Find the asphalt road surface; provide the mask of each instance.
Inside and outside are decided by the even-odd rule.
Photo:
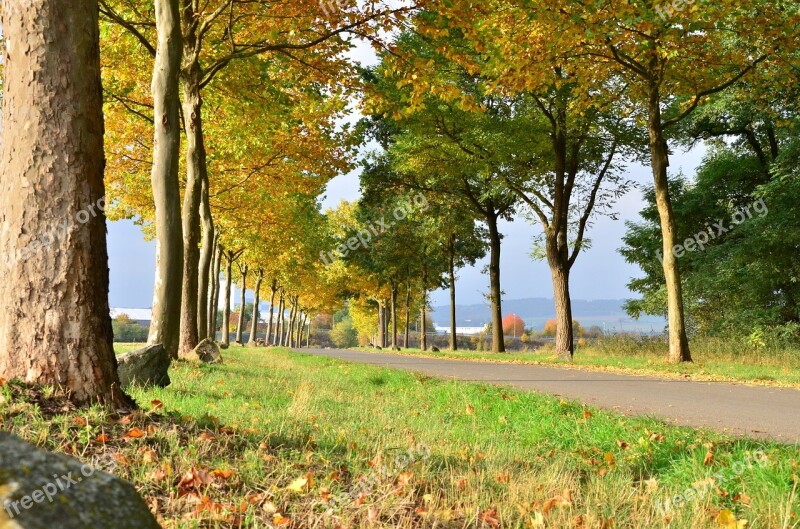
[[[586,404],[616,411],[628,415],[644,415],[657,417],[674,424],[714,429],[734,435],[774,439],[786,443],[800,444],[800,390],[768,387],[755,387],[729,383],[688,381],[544,366],[426,358],[384,353],[371,353],[347,350],[318,349],[304,350],[298,352],[331,357],[346,361],[417,372],[436,377],[503,385],[578,400]]]

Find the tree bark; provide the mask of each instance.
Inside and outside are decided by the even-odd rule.
[[[236,338],[235,340],[237,344],[243,344],[243,332],[245,321],[246,295],[247,290],[246,285],[248,270],[247,264],[239,267],[242,278],[239,318],[237,324]]]
[[[18,378],[28,383],[47,384],[63,390],[75,403],[101,402],[114,406],[132,405],[119,386],[108,300],[109,279],[106,239],[102,96],[100,73],[98,0],[29,0],[23,8],[19,3],[4,2],[2,20],[4,55],[3,137],[0,155],[0,253],[8,260],[0,268],[0,376],[9,379]]]
[[[272,335],[273,328],[274,308],[275,299],[277,291],[277,280],[273,279],[271,286],[270,308],[265,341],[265,344],[269,345]]]
[[[156,268],[151,324],[148,339],[149,344],[162,344],[171,358],[178,358],[178,352],[181,309],[181,291],[183,258],[179,172],[180,148],[180,121],[179,74],[182,55],[182,40],[178,0],[157,0],[155,4],[158,41],[152,84],[154,103],[155,129],[151,183],[155,208],[156,236]]]
[[[505,352],[504,338],[502,324],[502,294],[500,276],[501,238],[498,227],[498,219],[496,215],[487,215],[486,219],[490,235],[490,261],[489,265],[490,285],[490,298],[492,317],[492,353],[501,353]]]
[[[200,210],[203,174],[206,169],[204,141],[202,132],[200,86],[201,73],[195,49],[196,38],[192,30],[184,34],[184,64],[180,78],[183,95],[183,111],[185,131],[187,140],[186,155],[187,176],[183,207],[183,234],[184,258],[181,319],[180,352],[186,354],[195,348],[198,342],[197,328],[198,282],[200,259]]]
[[[198,336],[201,340],[208,335],[210,284],[214,255],[218,237],[215,233],[214,225],[209,202],[208,180],[201,182],[201,216],[203,231],[202,248],[200,256],[198,283]]]
[[[382,301],[378,301],[378,337],[377,339],[378,343],[377,345],[382,348],[386,348],[386,337],[385,332],[386,328],[384,320],[385,316],[384,306]]]
[[[220,279],[223,249],[217,240],[213,270],[213,275],[211,279],[212,289],[211,301],[208,308],[209,312],[209,322],[208,337],[213,340],[216,340],[216,334],[218,319],[218,313],[220,289]]]
[[[290,296],[290,300],[291,306],[288,324],[284,326],[286,327],[282,345],[285,347],[290,347],[290,337],[294,327],[296,306],[293,297]]]
[[[248,346],[255,346],[256,344],[259,316],[260,293],[264,275],[262,270],[257,271],[257,278],[254,290],[254,304],[253,315],[251,325],[251,330],[248,342]]]
[[[280,296],[278,308],[277,320],[274,332],[275,332],[273,339],[273,345],[278,346],[282,345],[280,341],[280,337],[282,337],[282,330],[284,317],[285,307],[285,302],[284,293],[283,289],[280,289]]]
[[[226,266],[226,279],[222,326],[221,331],[221,344],[228,346],[230,343],[230,313],[231,299],[232,277],[232,269],[234,258],[235,260],[234,252],[228,250]]]
[[[648,124],[651,155],[651,162],[655,188],[656,202],[660,220],[662,236],[663,266],[668,298],[669,350],[668,360],[673,363],[692,362],[686,330],[681,278],[677,259],[673,252],[676,242],[676,225],[669,190],[667,170],[669,165],[669,155],[667,143],[664,137],[660,106],[660,93],[657,85],[651,85],[650,90],[648,112]]]
[[[556,355],[562,359],[571,360],[574,354],[574,334],[570,292],[569,291],[569,269],[562,266],[551,267],[551,272],[553,284],[556,313],[556,325],[555,348]]]
[[[420,348],[423,352],[427,350],[427,336],[426,332],[427,324],[427,309],[426,311],[427,292],[423,290],[423,298],[422,307],[420,313]]]
[[[448,267],[450,298],[450,318],[451,322],[450,329],[450,351],[457,351],[457,338],[456,334],[457,330],[456,313],[456,299],[455,266],[455,236],[451,234],[448,247],[449,256]]]
[[[410,279],[406,286],[405,314],[405,322],[404,345],[405,348],[410,348],[409,342],[410,340],[410,315],[411,293],[411,284]]]
[[[397,286],[393,285],[391,293],[390,308],[391,334],[391,345],[392,349],[396,349],[398,346],[398,335],[397,312],[397,297],[398,291]]]

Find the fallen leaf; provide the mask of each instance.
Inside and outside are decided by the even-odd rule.
[[[467,404],[466,409],[466,414],[471,415],[475,414],[475,410],[473,406],[469,404]]]
[[[300,477],[291,482],[286,488],[288,490],[299,494],[305,492],[306,492],[309,483],[307,477]]]
[[[134,439],[143,438],[146,434],[146,433],[137,427],[134,427],[134,428],[128,431],[124,436],[124,437]]]
[[[162,409],[164,406],[163,402],[157,399],[155,399],[151,401],[151,410],[155,410]]]
[[[110,438],[105,434],[100,434],[95,438],[95,442],[103,444],[109,443],[110,442]]]
[[[583,413],[583,414],[584,419],[588,419],[587,420],[593,416],[592,412],[588,410],[584,410]]]
[[[704,466],[712,466],[715,460],[713,450],[710,449],[705,456],[703,463]]]
[[[291,522],[290,518],[286,517],[285,517],[279,513],[275,513],[273,516],[273,524],[277,526],[280,526],[287,525]]]
[[[494,528],[499,527],[500,523],[498,518],[497,508],[492,509],[481,512],[479,518],[480,521]]]
[[[627,442],[617,439],[616,442],[619,448],[622,449],[626,449],[630,446],[629,445]]]
[[[231,477],[235,474],[235,470],[214,469],[211,473],[211,475],[224,481],[228,480]]]

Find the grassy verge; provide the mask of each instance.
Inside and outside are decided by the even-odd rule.
[[[671,364],[666,361],[666,345],[661,342],[642,342],[625,339],[606,339],[595,344],[577,348],[573,363],[557,358],[549,346],[535,351],[498,354],[482,351],[433,352],[416,349],[402,350],[401,354],[439,358],[450,358],[466,360],[535,364],[649,375],[709,381],[729,381],[753,384],[792,387],[800,387],[800,351],[756,351],[744,349],[735,349],[724,343],[712,341],[697,342],[693,347],[694,362],[687,364]],[[374,353],[373,349],[361,348]]]
[[[104,450],[116,453],[117,474],[133,481],[166,528],[225,527],[394,527],[711,528],[748,519],[747,528],[800,528],[798,497],[800,458],[797,447],[737,439],[695,429],[672,427],[652,419],[632,419],[553,398],[486,385],[439,380],[420,375],[273,350],[235,348],[226,352],[224,365],[206,366],[177,363],[171,373],[173,385],[166,389],[138,390],[132,394],[146,411],[110,415],[102,409],[63,409],[46,388],[35,390],[7,382],[1,389],[2,426],[44,447],[88,458]],[[683,506],[662,512],[664,500],[677,494],[692,497]]]

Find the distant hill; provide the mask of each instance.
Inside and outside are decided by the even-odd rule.
[[[626,300],[586,300],[572,299],[573,315],[584,327],[597,325],[609,332],[635,331],[660,333],[666,325],[665,319],[657,317],[644,317],[638,320],[631,319],[622,307]],[[518,300],[508,300],[503,302],[503,314],[516,313],[525,321],[527,326],[540,330],[548,319],[555,317],[554,300],[545,298],[530,298]],[[491,314],[488,304],[478,304],[474,305],[457,305],[457,326],[476,327],[485,325],[491,321]],[[432,307],[432,316],[437,325],[444,326],[449,325],[449,305]]]

